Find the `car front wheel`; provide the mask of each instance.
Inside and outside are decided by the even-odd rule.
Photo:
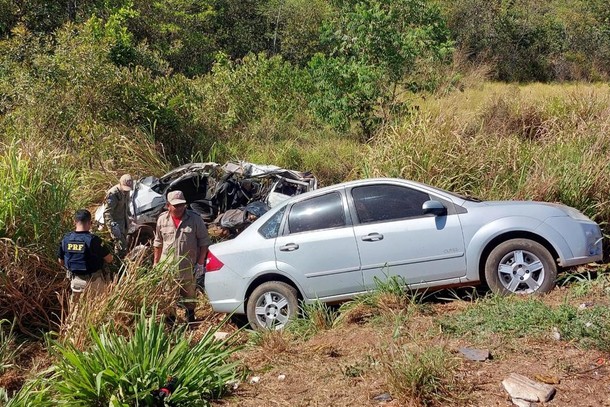
[[[271,281],[262,284],[255,289],[250,296],[247,305],[247,316],[250,326],[254,329],[283,329],[292,318],[296,316],[298,309],[298,303],[297,292],[295,288],[285,283],[276,281]]]
[[[503,294],[542,294],[550,292],[554,288],[557,275],[557,266],[548,250],[537,242],[527,239],[512,239],[502,243],[492,250],[486,261],[485,268],[486,282],[494,293]]]

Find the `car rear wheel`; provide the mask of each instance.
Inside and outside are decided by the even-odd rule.
[[[557,275],[557,266],[548,250],[537,242],[527,239],[512,239],[502,243],[492,250],[486,261],[485,268],[485,275],[487,283],[494,293],[503,294],[542,294],[550,292],[554,288]]]
[[[277,330],[282,329],[288,324],[290,320],[296,316],[298,309],[298,305],[297,292],[295,288],[285,283],[276,281],[270,281],[262,284],[255,289],[250,296],[247,305],[247,316],[250,326],[254,329],[273,329]]]

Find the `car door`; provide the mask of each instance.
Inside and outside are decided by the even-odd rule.
[[[357,246],[346,206],[346,197],[339,191],[334,191],[296,202],[288,208],[282,234],[276,239],[275,248],[277,268],[296,279],[303,288],[307,297],[311,299],[338,296],[363,291],[363,283]]]
[[[385,280],[390,275],[400,275],[408,284],[412,284],[460,277],[465,275],[466,269],[463,237],[459,218],[450,202],[444,201],[449,211],[445,216],[424,215],[422,207],[423,203],[433,198],[427,192],[401,185],[381,183],[354,187],[348,192],[352,199],[351,210],[356,213],[354,230],[361,260],[361,265],[365,286],[369,289],[375,288],[375,278]]]

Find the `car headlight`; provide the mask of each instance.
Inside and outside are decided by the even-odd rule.
[[[588,254],[592,256],[600,254],[602,251],[602,242],[603,238],[598,228],[594,229],[590,229],[586,231],[587,246]]]

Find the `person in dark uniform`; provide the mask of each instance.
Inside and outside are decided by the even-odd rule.
[[[67,269],[71,284],[71,288],[73,295],[77,296],[89,286],[88,290],[93,290],[97,292],[103,289],[105,285],[105,281],[102,270],[104,263],[111,263],[113,260],[113,256],[106,247],[104,247],[100,238],[90,232],[92,221],[91,213],[85,209],[78,209],[74,216],[75,226],[75,230],[65,235],[62,240],[59,246],[57,255],[59,263]]]
[[[129,200],[130,192],[133,188],[133,180],[131,174],[125,174],[120,177],[119,183],[108,190],[106,194],[104,214],[104,221],[109,230],[114,242],[114,250],[116,255],[122,260],[127,253],[127,232],[129,228]]]

